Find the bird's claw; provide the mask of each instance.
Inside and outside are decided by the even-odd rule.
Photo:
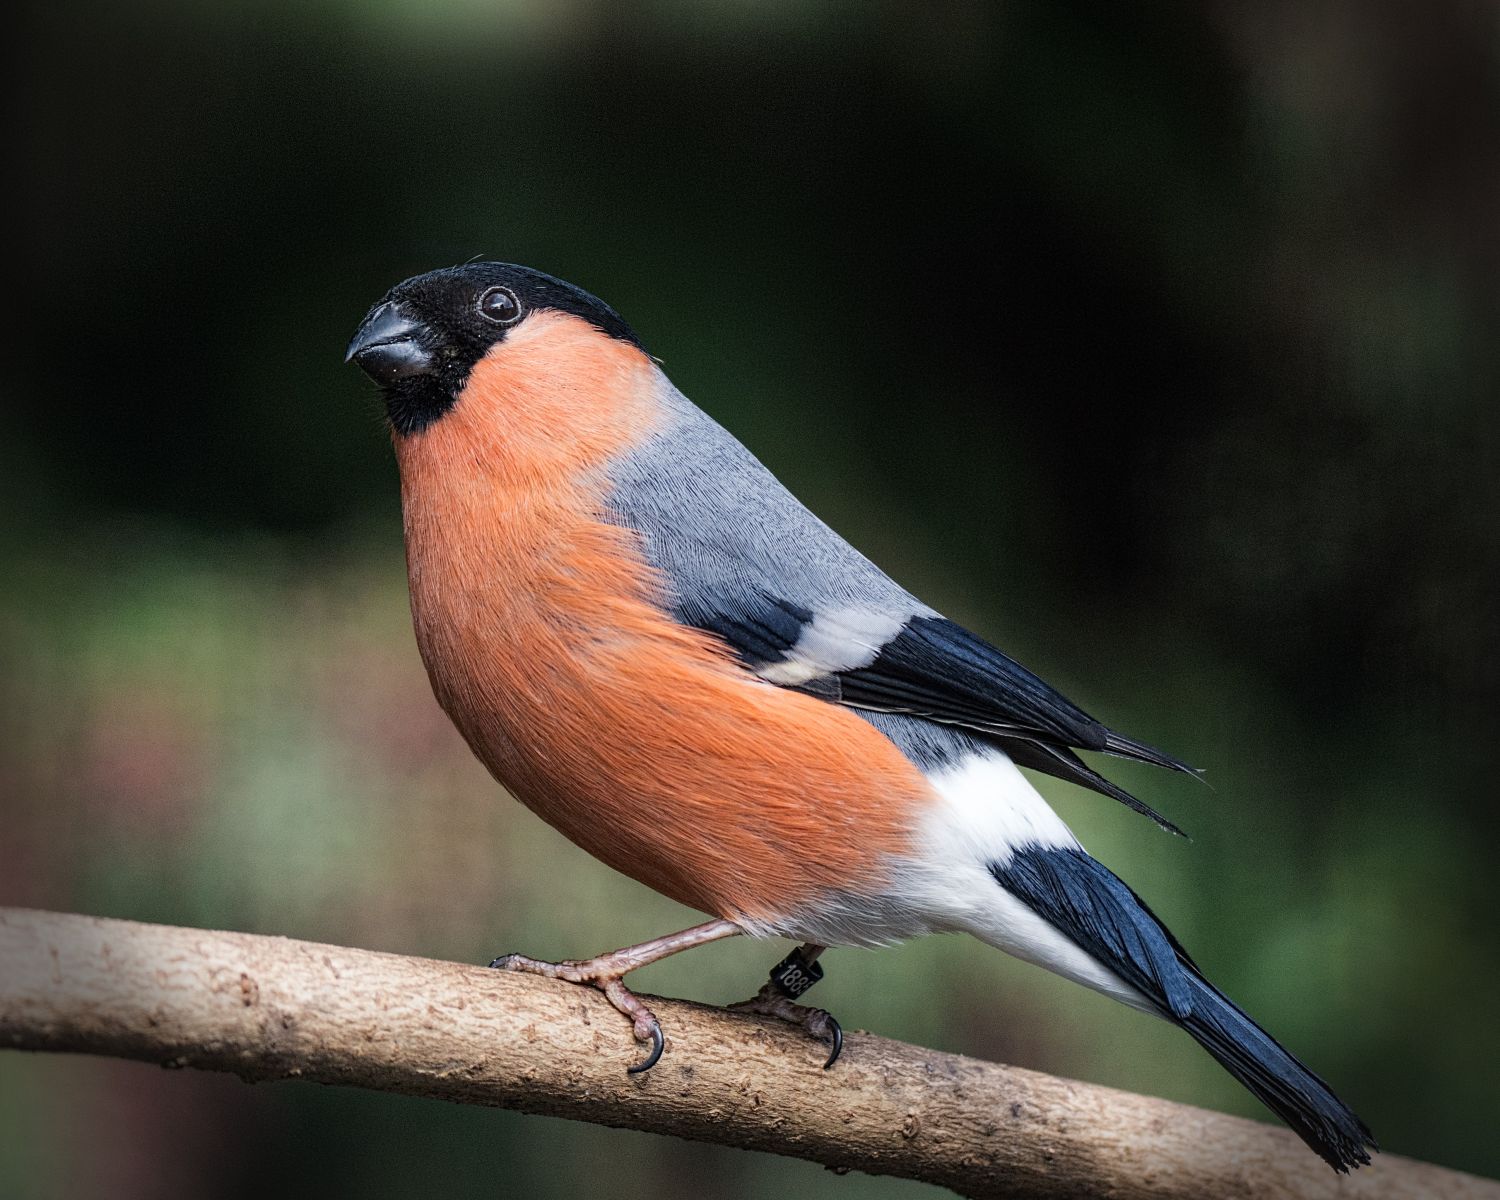
[[[659,1022],[653,1019],[647,1034],[652,1043],[652,1047],[645,1060],[628,1068],[626,1073],[631,1075],[643,1073],[655,1066],[664,1052],[664,1036]],[[638,1031],[637,1036],[641,1037]]]
[[[825,1071],[831,1068],[841,1055],[843,1047],[843,1032],[840,1024],[832,1015],[824,1010],[812,1010],[812,1012],[820,1016],[827,1025],[831,1047],[830,1053],[823,1066]]]
[[[640,1074],[652,1068],[661,1058],[666,1045],[659,1019],[622,983],[621,963],[609,956],[589,961],[568,961],[553,963],[536,960],[520,954],[508,954],[494,958],[488,966],[493,969],[530,974],[591,986],[602,992],[616,1009],[631,1019],[637,1040],[652,1042],[650,1051],[642,1062],[627,1068],[627,1074]]]
[[[824,1071],[830,1069],[842,1054],[844,1038],[840,1023],[828,1011],[795,1004],[773,989],[773,985],[767,984],[755,998],[728,1006],[730,1011],[752,1013],[774,1017],[804,1029],[811,1037],[830,1046],[830,1052],[823,1066]]]
[[[830,1069],[841,1055],[844,1041],[841,1025],[828,1011],[794,1003],[804,993],[823,977],[823,969],[815,960],[803,957],[801,950],[795,950],[771,971],[769,980],[752,999],[728,1006],[730,1010],[772,1016],[803,1028],[812,1038],[829,1043],[830,1052],[823,1066],[824,1071]]]

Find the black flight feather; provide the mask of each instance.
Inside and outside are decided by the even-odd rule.
[[[962,728],[994,742],[1019,764],[1090,789],[1145,815],[1169,832],[1183,836],[1181,828],[1094,770],[1073,751],[1086,749],[1194,775],[1198,773],[1179,759],[1110,730],[1003,652],[949,619],[916,615],[885,643],[869,666],[804,679],[791,685],[823,700],[863,710],[904,714]],[[756,589],[747,589],[734,598],[698,593],[679,599],[674,615],[682,622],[719,637],[754,671],[786,659],[816,615],[811,609]]]

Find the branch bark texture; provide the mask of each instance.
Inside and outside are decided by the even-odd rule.
[[[179,1067],[231,1071],[250,1081],[298,1078],[559,1116],[804,1158],[833,1167],[924,1180],[972,1197],[1174,1200],[1345,1197],[1500,1200],[1500,1184],[1386,1154],[1349,1177],[1337,1177],[1286,1131],[1248,1120],[862,1035],[851,1035],[835,1070],[821,1071],[822,1053],[799,1033],[776,1022],[679,1001],[651,1000],[669,1037],[666,1058],[644,1076],[624,1073],[641,1053],[625,1023],[600,995],[573,985],[464,965],[253,935],[196,930],[22,909],[0,909],[0,1048],[110,1055]]]

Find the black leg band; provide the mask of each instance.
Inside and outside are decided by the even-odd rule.
[[[821,965],[815,961],[807,961],[801,955],[800,950],[795,950],[770,971],[770,982],[788,999],[797,1000],[808,990],[824,977],[824,971]]]

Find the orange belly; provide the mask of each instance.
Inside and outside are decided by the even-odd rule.
[[[606,864],[691,907],[731,919],[772,920],[833,890],[876,890],[888,859],[909,850],[914,826],[934,795],[919,771],[884,737],[850,711],[760,682],[709,635],[679,626],[666,614],[661,586],[632,533],[602,521],[602,461],[649,427],[653,368],[630,347],[581,342],[547,370],[558,336],[545,345],[523,342],[480,364],[455,409],[425,432],[398,440],[412,605],[418,643],[438,700],[494,777],[537,814]],[[600,399],[583,417],[573,410],[578,388]],[[558,381],[564,367],[593,375]]]

